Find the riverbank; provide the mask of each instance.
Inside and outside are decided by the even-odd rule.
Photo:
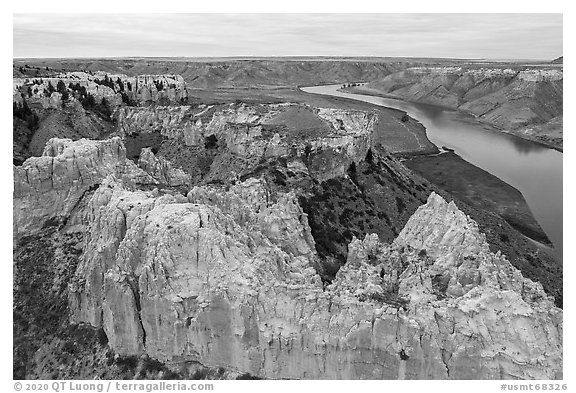
[[[370,96],[403,101],[408,103],[421,105],[422,104],[433,106],[448,111],[452,111],[466,114],[479,123],[483,125],[491,127],[493,130],[515,136],[522,139],[562,152],[563,152],[563,140],[547,140],[545,135],[539,135],[524,133],[525,129],[513,130],[506,130],[491,123],[483,120],[469,111],[462,110],[458,108],[436,104],[424,103],[412,100],[408,100],[404,98],[380,92],[378,90],[363,86],[357,86],[355,87],[338,88],[338,91],[345,93],[366,95]],[[532,127],[537,128],[538,126]]]
[[[469,205],[496,213],[518,231],[529,238],[548,246],[553,245],[532,214],[523,196],[518,190],[491,174],[469,163],[453,152],[448,152],[437,155],[408,157],[403,162],[406,166],[440,188],[448,192]]]

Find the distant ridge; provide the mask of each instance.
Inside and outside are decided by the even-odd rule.
[[[553,64],[563,64],[563,56],[561,56],[557,58],[552,61]]]

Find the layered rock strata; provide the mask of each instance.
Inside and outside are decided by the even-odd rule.
[[[20,166],[14,166],[13,223],[15,236],[34,234],[45,226],[71,225],[81,219],[85,205],[86,197],[96,190],[107,176],[111,175],[121,179],[126,186],[134,187],[138,185],[157,186],[176,186],[188,184],[189,180],[188,176],[162,159],[154,156],[152,152],[146,151],[138,166],[126,158],[126,150],[120,138],[116,137],[98,141],[85,139],[76,140],[51,138],[46,145],[42,156],[29,158]]]
[[[358,111],[350,111],[328,108],[317,108],[304,105],[288,104],[255,105],[231,104],[222,106],[206,106],[194,107],[188,106],[143,108],[127,107],[120,110],[118,114],[118,131],[123,137],[133,138],[144,135],[158,135],[169,140],[177,141],[189,149],[200,149],[209,148],[220,149],[221,156],[214,166],[221,168],[220,161],[232,158],[249,163],[254,166],[262,160],[280,157],[286,157],[310,160],[309,167],[314,177],[320,181],[344,174],[350,163],[363,160],[372,142],[373,125],[376,118],[375,114]],[[295,120],[305,124],[292,124]],[[299,129],[300,133],[293,131]]]
[[[563,84],[563,71],[559,69],[521,69],[446,67],[414,67],[387,76],[381,80],[372,82],[360,89],[375,93],[391,95],[408,100],[459,109],[469,113],[481,120],[503,130],[556,147],[562,148]]]

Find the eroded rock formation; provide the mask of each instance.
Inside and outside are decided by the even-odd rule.
[[[115,352],[114,359],[156,359],[172,367],[193,362],[264,378],[496,379],[501,378],[549,379],[562,377],[562,312],[539,284],[525,278],[500,252],[492,253],[476,222],[438,195],[374,142],[374,124],[381,120],[373,113],[290,104],[233,104],[165,106],[187,101],[185,79],[176,75],[127,76],[120,74],[70,72],[50,78],[13,80],[15,109],[28,100],[41,116],[38,132],[30,136],[30,153],[46,144],[42,156],[29,159],[14,169],[14,214],[15,262],[20,288],[18,306],[33,304],[20,314],[20,351],[27,336],[41,342],[25,317],[44,308],[58,339],[64,341],[62,314],[75,327],[89,328],[98,335],[98,348]],[[382,85],[397,94],[467,110],[493,122],[524,127],[536,117],[562,127],[562,116],[555,103],[520,111],[508,101],[558,96],[562,85],[562,72],[524,71],[420,67],[387,77]],[[199,86],[216,84],[235,85],[265,81],[264,74],[247,72],[246,63],[209,65],[205,74],[191,69],[187,79]],[[349,63],[345,74],[330,72],[335,63],[313,65],[297,62],[290,66],[307,68],[291,84],[322,69],[323,78],[339,82],[346,74],[373,80],[405,68]],[[29,347],[27,356],[19,356],[25,372],[30,357],[43,358],[59,345],[49,342]],[[107,127],[87,127],[95,118],[116,128],[116,138],[100,140],[49,139],[54,136],[102,138],[110,134]],[[42,303],[27,293],[36,286],[43,286],[36,296],[57,292],[59,301]],[[287,78],[274,62],[264,63],[274,78]],[[69,135],[61,124],[81,125],[84,133]],[[33,265],[39,258],[56,279],[42,280],[46,271]],[[54,377],[49,368],[32,362],[37,372]],[[547,123],[523,131],[537,134]],[[221,66],[231,68],[223,81]],[[59,133],[45,131],[49,122]],[[323,266],[334,268],[327,274],[320,273]],[[91,372],[82,359],[85,375]],[[133,106],[153,102],[150,107]]]
[[[119,137],[103,141],[82,140],[74,142],[68,139],[51,139],[47,144],[41,157],[32,157],[26,160],[23,165],[14,167],[14,231],[16,235],[33,233],[37,231],[50,220],[54,223],[66,221],[86,192],[99,184],[102,179],[111,173],[120,176],[125,172],[126,166],[135,165],[126,161],[124,146]]]
[[[287,104],[253,105],[230,104],[219,106],[190,106],[145,108],[137,107],[125,107],[120,110],[118,116],[118,133],[129,140],[155,136],[184,145],[188,150],[219,149],[220,155],[212,165],[213,171],[212,175],[220,180],[228,180],[217,172],[229,166],[229,161],[234,160],[237,173],[227,175],[231,178],[239,174],[238,167],[252,168],[263,160],[280,157],[298,161],[292,165],[302,166],[302,160],[310,161],[308,167],[314,177],[320,181],[345,174],[350,163],[363,160],[372,142],[372,129],[375,118],[374,114],[357,111],[347,111],[329,108],[316,108],[305,105]]]
[[[57,225],[62,233],[82,233],[78,264],[67,291],[71,323],[102,328],[113,351],[121,356],[144,355],[172,364],[194,361],[264,378],[496,379],[501,378],[551,379],[562,377],[562,313],[539,284],[525,278],[500,252],[492,253],[476,222],[434,193],[412,216],[392,244],[382,243],[376,234],[350,241],[345,263],[330,283],[323,282],[315,268],[319,257],[307,218],[293,190],[271,186],[264,178],[256,175],[222,186],[195,186],[187,173],[150,149],[142,149],[137,165],[126,157],[126,148],[119,137],[103,141],[51,139],[41,157],[30,158],[15,170],[14,221],[16,239]],[[281,157],[296,146],[311,153],[329,149],[350,161],[364,158],[370,143],[370,114],[288,105],[193,109],[202,111],[189,129],[163,125],[160,130],[166,137],[204,144],[211,135],[233,155],[259,158],[271,151]],[[304,143],[283,133],[295,111],[306,111],[307,130],[323,130]],[[286,167],[313,172],[315,162],[304,154]],[[340,176],[340,172],[317,169],[327,176]],[[193,118],[197,112],[192,111],[178,120]],[[239,139],[234,146],[230,134]]]
[[[150,148],[142,148],[138,162],[138,166],[151,175],[154,180],[160,184],[172,187],[181,186],[190,186],[192,182],[190,175],[178,168],[174,168],[170,162],[162,157],[156,157]]]
[[[64,83],[66,90],[71,93],[83,88],[87,94],[92,95],[98,104],[105,98],[111,106],[120,106],[123,102],[122,93],[135,103],[158,102],[164,101],[178,103],[188,98],[185,80],[179,75],[140,75],[132,77],[121,74],[110,74],[103,72],[90,73],[80,72],[66,72],[51,77],[25,78],[13,78],[13,100],[21,103],[23,93],[27,99],[38,101],[45,108],[53,108],[57,109],[62,107],[62,93],[55,90],[59,82]]]
[[[198,361],[208,366],[219,366],[267,378],[560,378],[562,370],[562,313],[538,284],[526,279],[499,253],[491,253],[475,222],[434,193],[410,219],[393,244],[384,244],[374,235],[349,243],[348,259],[331,284],[325,286],[312,266],[317,256],[305,213],[292,192],[273,191],[263,179],[252,178],[225,189],[206,186],[192,188],[187,196],[156,188],[141,191],[136,185],[153,182],[155,178],[124,158],[122,145],[115,139],[102,142],[52,141],[41,158],[25,163],[24,168],[44,168],[25,171],[18,168],[16,174],[19,206],[32,206],[36,189],[54,196],[54,211],[62,211],[61,195],[76,195],[99,179],[99,187],[83,198],[73,223],[66,223],[67,228],[84,232],[81,260],[69,288],[70,322],[103,327],[112,350],[122,355],[146,354],[162,361]],[[21,228],[36,227],[53,215],[52,210],[37,214],[30,225],[23,216],[18,221]],[[30,174],[38,172],[59,179],[56,183]],[[60,168],[69,168],[59,178]]]

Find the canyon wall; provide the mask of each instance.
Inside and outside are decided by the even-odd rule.
[[[563,82],[563,69],[478,68],[454,67],[413,67],[387,76],[380,80],[372,82],[359,90],[379,94],[383,94],[411,101],[443,106],[468,112],[481,120],[507,132],[557,147],[562,148]]]

